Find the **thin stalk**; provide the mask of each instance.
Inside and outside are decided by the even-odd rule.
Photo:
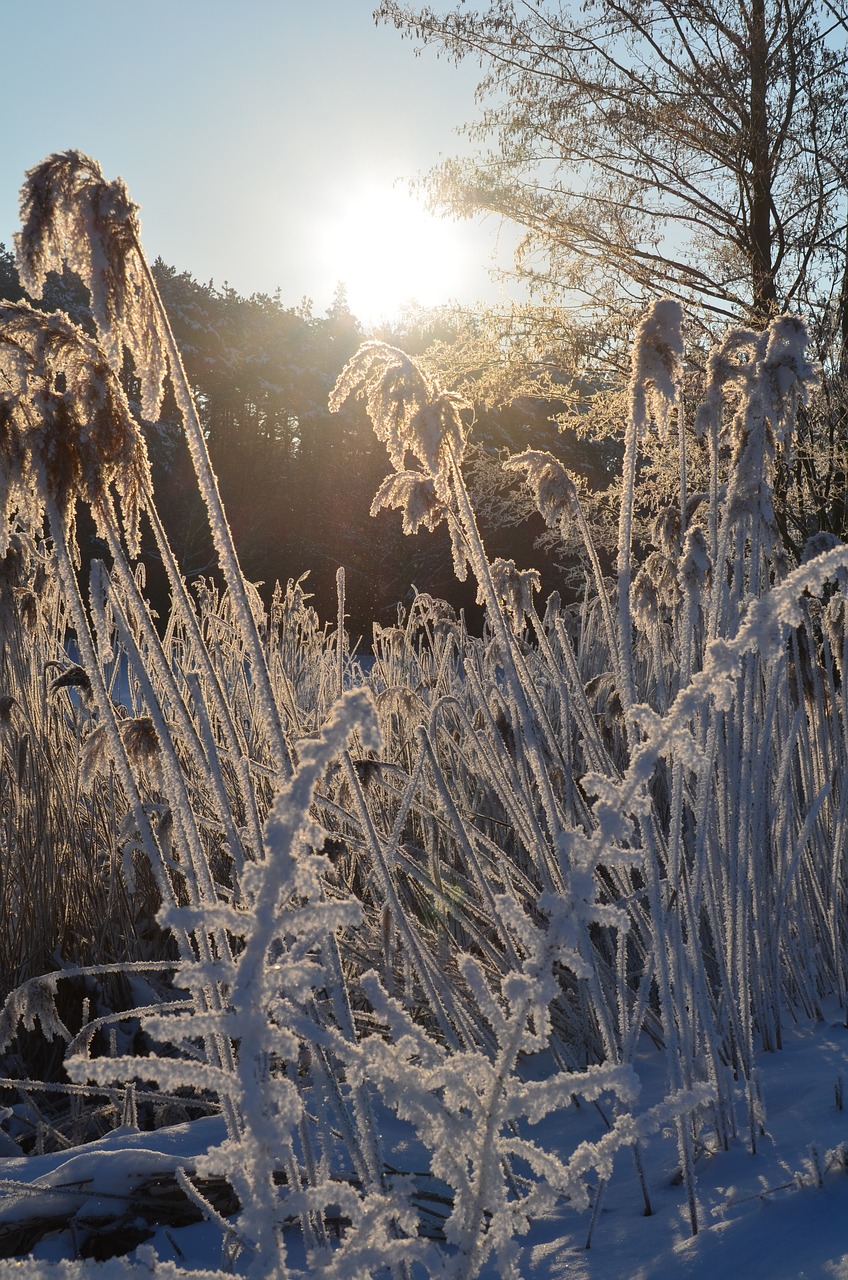
[[[147,664],[152,663],[168,697],[168,706],[178,725],[184,742],[200,775],[210,781],[236,874],[240,873],[244,859],[241,842],[232,817],[231,807],[220,768],[219,752],[208,731],[202,743],[198,736],[157,633],[139,590],[135,577],[128,569],[112,522],[107,520],[105,524],[108,542],[118,580],[128,600],[132,602],[134,618],[145,640],[146,659],[137,650],[139,667],[146,676]],[[199,709],[201,703],[198,680],[188,671],[186,677]],[[261,847],[261,836],[257,829],[254,833],[260,841],[255,847],[258,853]],[[158,700],[158,694],[153,694],[151,685],[151,696]],[[208,718],[203,716],[207,727]]]
[[[203,681],[204,701],[208,699],[224,735],[237,776],[242,800],[254,840],[257,857],[262,849],[261,824],[256,805],[255,789],[250,777],[245,744],[240,736],[227,698],[224,693],[202,633],[195,609],[158,513],[152,491],[145,493],[145,507],[168,578],[174,600],[178,605],[179,616],[188,633],[192,645],[191,656],[196,663]]]
[[[209,514],[210,528],[222,571],[232,598],[245,647],[251,658],[251,668],[257,696],[276,765],[281,775],[289,777],[293,774],[293,763],[272,686],[265,653],[253,616],[237,554],[210,459],[203,430],[176,342],[154,278],[140,243],[136,241],[136,247],[146,280],[160,317],[175,398],[182,417],[187,441],[201,492]]]

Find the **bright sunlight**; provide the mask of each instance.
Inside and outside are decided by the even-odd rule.
[[[373,182],[351,191],[319,228],[321,255],[336,280],[345,284],[351,309],[360,320],[372,325],[395,316],[405,303],[439,304],[461,293],[470,275],[480,273],[478,238],[476,253],[469,242],[473,234],[472,227],[432,215],[402,187]]]

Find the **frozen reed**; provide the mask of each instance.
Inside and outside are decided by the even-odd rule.
[[[681,406],[682,320],[676,303],[655,303],[635,332],[616,579],[605,578],[574,480],[555,457],[531,450],[512,459],[549,525],[575,525],[586,547],[586,595],[581,608],[537,604],[538,574],[487,555],[463,473],[467,408],[399,350],[369,342],[342,371],[331,404],[362,395],[392,466],[372,508],[398,507],[406,533],[446,525],[458,577],[474,576],[487,619],[482,637],[471,637],[446,605],[420,594],[395,628],[374,628],[372,667],[362,670],[344,633],[344,575],[339,575],[336,629],[320,625],[300,582],[277,589],[267,613],[239,567],[189,388],[142,250],[135,206],[88,158],[72,152],[47,160],[27,175],[18,250],[30,290],[66,259],[90,288],[96,338],[23,305],[0,310],[3,682],[0,727],[4,794],[2,963],[9,996],[0,1023],[4,1048],[22,1023],[65,1039],[67,1075],[78,1084],[213,1099],[227,1121],[227,1138],[194,1171],[228,1179],[242,1207],[221,1226],[221,1272],[270,1276],[475,1276],[491,1262],[504,1277],[521,1275],[520,1239],[529,1219],[564,1198],[596,1221],[606,1183],[625,1148],[651,1210],[640,1145],[662,1126],[673,1128],[692,1232],[700,1227],[695,1154],[743,1138],[755,1152],[765,1123],[755,1055],[779,1047],[787,1018],[818,1017],[828,996],[846,1006],[848,548],[815,538],[797,566],[783,549],[773,511],[774,464],[815,381],[801,322],[782,316],[764,333],[733,331],[712,356],[705,399],[694,424],[709,453],[709,493],[688,493],[686,451],[692,435]],[[220,557],[220,578],[188,592],[157,511],[144,441],[170,376]],[[677,433],[679,501],[659,517],[653,549],[633,546],[640,441],[650,429]],[[117,966],[146,998],[129,1012],[91,1007],[69,1028],[54,994],[74,977],[91,985]],[[398,1175],[385,1118],[415,1139],[445,1197],[440,1243],[425,1237],[416,1177]],[[155,540],[170,575],[172,613],[156,628],[136,563],[140,532]],[[568,1150],[546,1139],[578,1097],[600,1103],[604,1135]],[[109,552],[83,580],[74,522],[80,503],[90,510]],[[640,1104],[639,1063],[644,1053],[664,1054],[668,1091],[658,1106]],[[128,1036],[104,1055],[93,1035],[104,1019],[138,1027],[146,1052],[138,1057]],[[141,378],[140,416],[129,407],[119,376],[128,358]],[[26,911],[39,944],[25,954],[14,936]],[[39,977],[54,953],[64,972]]]

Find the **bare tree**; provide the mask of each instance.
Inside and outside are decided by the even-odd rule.
[[[478,146],[470,157],[449,160],[426,178],[432,203],[462,215],[491,210],[526,228],[515,269],[543,295],[567,297],[596,311],[662,294],[678,297],[707,323],[743,320],[759,328],[783,308],[800,307],[813,317],[822,348],[839,338],[840,318],[845,311],[846,175],[848,148],[848,79],[844,74],[846,19],[830,0],[587,0],[496,0],[471,8],[462,3],[442,12],[394,0],[382,0],[374,16],[454,59],[479,59],[483,75],[477,93],[481,116],[463,131]]]

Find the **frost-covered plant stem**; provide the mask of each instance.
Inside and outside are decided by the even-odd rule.
[[[290,775],[294,767],[271,683],[265,652],[257,629],[244,583],[244,579],[210,459],[203,430],[176,342],[152,272],[138,240],[136,248],[146,275],[146,283],[158,308],[175,399],[182,417],[190,452],[202,495],[208,511],[211,531],[223,574],[232,598],[246,648],[251,657],[251,670],[275,761],[283,776]]]
[[[412,958],[432,1011],[446,1042],[456,1050],[460,1047],[459,1033],[467,1040],[473,1040],[471,1029],[457,1009],[448,989],[440,990],[440,982],[433,971],[434,965],[422,945],[400,901],[390,871],[387,857],[365,801],[360,782],[349,754],[345,752],[342,757],[348,784],[354,798],[356,809],[383,893],[391,911],[396,927],[402,930],[405,944]],[[419,769],[423,764],[424,752],[419,753]],[[408,790],[410,801],[414,790],[414,782]]]
[[[630,603],[633,508],[635,500],[635,483],[638,431],[635,415],[631,415],[625,437],[625,451],[623,463],[623,475],[622,498],[619,518],[617,571],[618,579],[618,648],[612,652],[617,659],[619,696],[631,746],[634,740],[630,713],[635,701],[635,680],[633,672],[632,616]]]
[[[136,823],[140,839],[164,902],[171,903],[176,901],[167,865],[144,808],[117,724],[114,708],[106,687],[89,628],[89,624],[65,535],[65,522],[54,499],[48,496],[46,504],[47,515],[54,544],[58,574],[75,632],[82,664],[91,683],[92,694],[103,730],[107,738],[117,774]]]
[[[113,608],[114,624],[123,649],[129,659],[129,668],[138,684],[158,740],[162,789],[168,799],[171,816],[178,834],[178,846],[188,854],[188,863],[180,863],[180,871],[186,879],[190,900],[196,903],[214,904],[218,896],[202,844],[186,787],[184,766],[175,751],[171,728],[158,698],[145,660],[119,608]],[[218,941],[225,955],[228,950],[227,939],[223,934]],[[203,766],[202,774],[210,772]]]
[[[465,484],[455,458],[450,452],[453,486],[459,516],[469,547],[472,567],[485,598],[488,619],[498,642],[507,690],[515,713],[521,748],[527,755],[540,796],[548,825],[549,840],[555,841],[561,827],[557,804],[540,747],[538,730],[525,689],[532,688],[532,682],[521,679],[516,643],[495,590],[491,571]],[[547,888],[553,888],[560,878],[563,868],[557,867],[547,840],[537,854],[537,866]]]
[[[630,412],[625,439],[618,545],[619,672],[620,686],[619,693],[630,746],[634,747],[636,740],[630,714],[636,699],[636,684],[633,661],[631,600],[633,514],[636,497],[636,474],[639,438],[648,425],[650,414],[656,417],[661,428],[665,427],[671,410],[679,406],[682,346],[682,313],[679,303],[665,298],[650,305],[638,327],[633,346],[630,392]],[[685,474],[681,480],[681,494],[685,494]],[[681,511],[681,521],[685,519],[685,501]]]
[[[508,962],[516,968],[519,961],[512,938],[501,920],[499,908],[465,827],[434,751],[430,735],[422,726],[418,731],[418,739],[422,753],[429,762],[435,787],[449,817],[477,888],[488,909],[489,918],[497,925],[499,936],[504,945]]]
[[[48,495],[45,506],[56,553],[57,566],[64,594],[75,629],[82,662],[91,683],[92,692],[109,745],[112,759],[135,821],[143,849],[147,856],[166,909],[177,904],[167,860],[153,831],[138,789],[102,673],[66,540],[64,520],[54,498]],[[206,1041],[212,1063],[232,1067],[230,1043],[217,1035]],[[207,986],[192,993],[202,1008],[209,999],[220,1002],[220,996]],[[184,957],[194,954],[189,936],[177,929],[175,936]],[[230,1131],[235,1132],[237,1120],[229,1098],[224,1096],[222,1103]],[[201,956],[208,959],[211,953],[206,935],[200,929],[196,937]],[[196,873],[204,867],[209,872],[202,851],[196,851],[193,860]],[[160,719],[159,732],[167,740],[167,725]],[[158,712],[158,703],[151,690],[151,708]],[[189,809],[187,798],[183,808]],[[179,778],[179,764],[175,772]]]
[[[345,572],[341,565],[336,572],[337,598],[337,618],[336,657],[336,697],[341,697],[344,692],[345,682],[344,677],[345,641],[345,630],[344,626],[345,612]]]
[[[151,665],[167,697],[167,709],[175,719],[185,746],[191,753],[195,767],[210,781],[236,874],[240,871],[244,860],[241,840],[235,826],[221,771],[218,751],[208,732],[208,718],[203,714],[204,742],[200,741],[182,695],[134,576],[126,565],[112,522],[106,522],[107,536],[116,576],[133,612],[133,618],[145,641],[145,657],[141,655],[134,641],[124,627],[125,645],[131,644],[136,656],[134,666],[138,679],[149,686],[148,703],[152,715],[159,703],[159,697],[147,677],[147,666]],[[196,678],[192,679],[193,673],[187,673],[189,688],[194,690],[196,713],[205,712]],[[170,726],[165,724],[159,734],[160,743],[170,744]],[[255,805],[245,807],[248,813],[255,812]]]
[[[602,613],[609,651],[611,656],[619,652],[618,632],[613,615],[606,583],[591,531],[582,505],[578,496],[573,505],[573,510],[591,565],[598,599]],[[566,521],[567,516],[563,516],[563,525]]]
[[[62,271],[67,264],[77,272],[90,292],[92,312],[104,356],[117,379],[122,373],[125,349],[132,355],[140,387],[142,414],[153,420],[161,409],[165,375],[169,374],[202,496],[207,508],[213,541],[250,662],[258,704],[276,767],[282,776],[291,775],[292,763],[270,679],[266,658],[208,454],[204,434],[181,359],[152,271],[142,248],[137,210],[120,178],[107,184],[97,162],[77,150],[54,154],[28,171],[21,195],[22,230],[15,237],[21,281],[34,297],[40,296],[50,270]]]
[[[196,704],[206,712],[205,699],[210,699],[211,708],[224,734],[240,787],[240,795],[247,814],[254,850],[261,849],[261,825],[256,805],[256,795],[249,773],[244,742],[238,731],[233,715],[203,636],[194,606],[179,568],[157,510],[152,491],[145,493],[146,509],[172,592],[172,597],[178,608],[179,617],[188,634],[191,644],[191,659],[197,665],[203,696]]]

